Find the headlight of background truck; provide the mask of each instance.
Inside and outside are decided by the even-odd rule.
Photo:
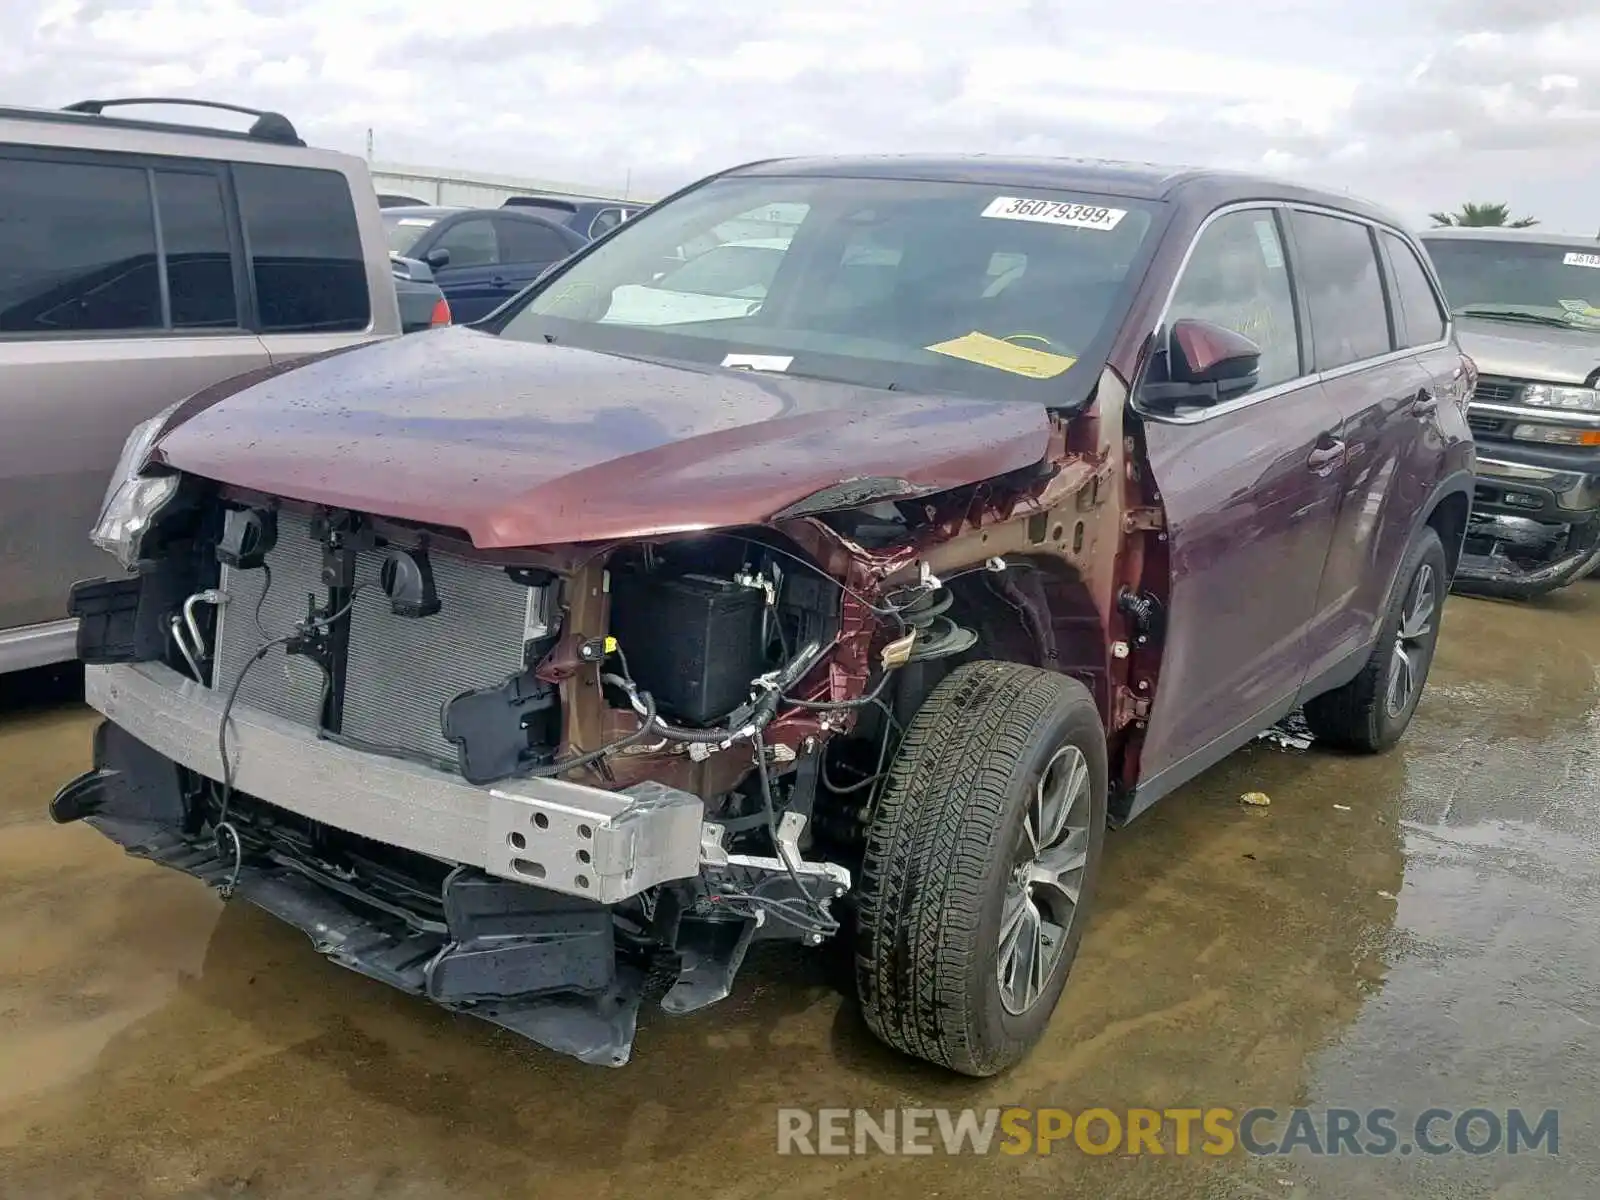
[[[1600,413],[1600,390],[1588,387],[1541,384],[1532,384],[1523,388],[1518,401],[1525,406],[1562,410]]]

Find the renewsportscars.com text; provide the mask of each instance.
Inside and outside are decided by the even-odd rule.
[[[1182,1108],[1082,1109],[1010,1107],[982,1109],[910,1108],[871,1111],[845,1108],[777,1110],[777,1153],[785,1155],[953,1155],[1082,1153],[1090,1155],[1221,1156],[1239,1152],[1254,1156],[1335,1156],[1559,1154],[1559,1111],[1545,1110],[1434,1107],[1409,1115],[1392,1108]]]

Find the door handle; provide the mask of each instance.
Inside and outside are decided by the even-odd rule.
[[[1436,411],[1438,404],[1437,398],[1426,387],[1419,390],[1411,400],[1408,409],[1415,415],[1424,415]]]
[[[492,276],[490,282],[492,286],[499,288],[508,288],[513,286],[513,281],[508,278],[501,276]]]
[[[1311,470],[1324,475],[1343,459],[1346,449],[1346,443],[1340,440],[1332,440],[1325,443],[1321,442],[1311,451],[1307,458],[1307,465]]]

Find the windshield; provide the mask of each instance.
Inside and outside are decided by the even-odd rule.
[[[1564,245],[1530,241],[1424,238],[1455,314],[1475,315],[1507,320],[1527,319],[1579,329],[1600,330],[1600,244],[1593,253]]]
[[[738,177],[717,180],[632,219],[611,238],[565,270],[504,323],[501,336],[576,345],[615,353],[726,365],[747,365],[871,386],[1056,402],[1064,375],[1114,329],[1156,209],[1143,202],[991,185],[887,180]],[[1099,362],[1084,371],[1098,378]]]
[[[427,217],[407,216],[383,212],[382,216],[390,251],[405,256],[437,220],[437,218]]]

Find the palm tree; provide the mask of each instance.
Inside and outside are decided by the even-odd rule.
[[[1509,205],[1501,203],[1477,203],[1467,202],[1456,213],[1434,212],[1429,215],[1436,227],[1460,226],[1465,227],[1497,227],[1526,228],[1539,224],[1538,218],[1522,217],[1511,221]]]

